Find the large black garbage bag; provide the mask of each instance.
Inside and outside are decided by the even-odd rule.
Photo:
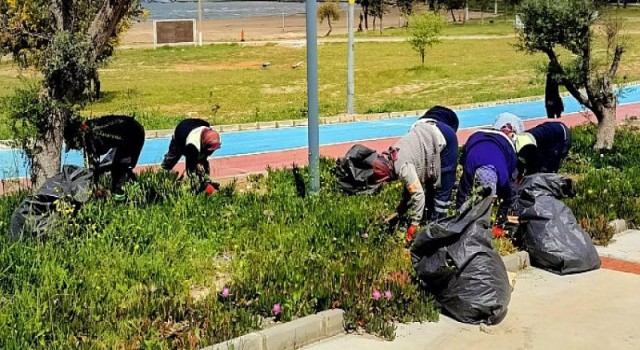
[[[81,205],[89,200],[93,174],[90,170],[70,165],[65,165],[60,173],[46,181],[39,189],[36,194],[28,197],[22,202],[14,212],[11,219],[10,234],[12,239],[17,240],[28,237],[44,238],[48,229],[52,227],[54,214],[56,210],[56,201],[60,200],[70,204],[77,210]]]
[[[561,175],[541,173],[527,176],[518,191],[518,199],[516,205],[519,216],[519,232],[522,248],[529,253],[532,265],[561,275],[589,271],[600,268],[600,259],[589,235],[581,228],[572,212],[560,199],[576,195],[572,180]]]
[[[500,256],[492,247],[492,237],[490,221],[492,198],[487,197],[474,206],[465,205],[458,216],[450,217],[428,226],[420,231],[411,248],[413,266],[419,279],[425,288],[432,293],[444,312],[460,322],[473,323],[497,324],[502,321],[506,315],[511,294],[511,290],[506,269]]]
[[[373,163],[376,159],[377,155],[376,151],[360,144],[356,144],[350,148],[344,157],[338,159],[334,168],[333,173],[337,180],[336,185],[338,189],[349,194],[372,194],[377,192],[380,188],[381,184],[377,184],[369,179],[373,173]]]

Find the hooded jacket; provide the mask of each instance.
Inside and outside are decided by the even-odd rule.
[[[484,129],[473,133],[469,138],[465,146],[461,161],[463,168],[463,173],[460,181],[459,194],[457,200],[457,207],[461,206],[471,193],[474,183],[474,178],[476,170],[480,167],[489,165],[495,168],[498,179],[496,186],[497,194],[500,198],[508,199],[512,196],[511,183],[516,178],[517,162],[517,158],[515,148],[511,140],[503,133],[499,131]]]
[[[400,139],[392,148],[394,154],[393,165],[394,175],[403,182],[405,188],[409,194],[409,208],[411,212],[410,216],[413,224],[419,224],[422,219],[425,207],[425,197],[424,188],[425,184],[431,184],[436,188],[440,186],[441,164],[440,154],[446,145],[446,139],[433,120],[419,120],[412,127],[409,133]]]

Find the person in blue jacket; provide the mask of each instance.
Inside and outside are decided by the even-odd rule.
[[[451,196],[452,190],[455,184],[458,159],[458,141],[456,133],[459,126],[459,119],[456,113],[452,110],[446,107],[440,106],[435,106],[427,111],[421,119],[433,120],[444,137],[446,141],[446,146],[441,152],[440,156],[441,164],[441,182],[439,188],[431,188],[427,190],[427,210],[429,214],[428,218],[432,221],[438,220],[447,216],[449,208],[451,204]]]
[[[557,173],[564,160],[568,154],[572,144],[572,137],[570,128],[562,122],[549,121],[532,128],[527,131],[535,140],[537,147],[537,151],[532,160],[532,164],[528,166],[527,173],[531,174],[540,172],[547,173]]]
[[[458,209],[471,197],[474,187],[489,191],[492,196],[497,196],[501,201],[497,223],[504,222],[508,211],[514,200],[514,193],[513,186],[517,176],[517,151],[512,139],[519,131],[523,132],[524,126],[517,116],[510,114],[503,114],[498,116],[492,129],[484,129],[474,132],[469,138],[464,147],[461,161],[463,172],[459,185],[456,200],[456,205]]]

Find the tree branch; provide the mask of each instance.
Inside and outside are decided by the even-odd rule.
[[[614,54],[610,69],[609,70],[607,74],[607,78],[608,80],[612,80],[615,76],[619,67],[619,64],[621,60],[621,57],[624,51],[624,49],[621,45],[617,45]]]
[[[548,57],[550,61],[553,65],[557,67],[562,76],[562,83],[567,89],[572,96],[581,104],[591,109],[591,104],[588,98],[581,94],[578,88],[570,81],[566,78],[566,74],[559,61],[556,55],[552,48],[542,49]]]
[[[116,26],[127,13],[135,0],[103,0],[104,4],[100,10],[96,15],[89,28],[88,33],[89,39],[93,46],[90,59],[95,62],[101,53],[104,46],[115,30]]]

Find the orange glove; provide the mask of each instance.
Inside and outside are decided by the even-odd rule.
[[[418,226],[414,224],[411,224],[407,230],[407,235],[406,237],[407,241],[412,241],[417,233],[418,229]]]

